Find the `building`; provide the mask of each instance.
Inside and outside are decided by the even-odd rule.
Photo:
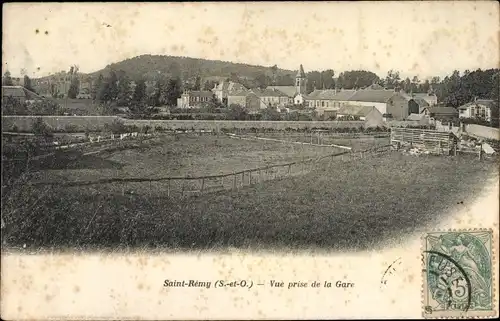
[[[452,107],[429,107],[428,110],[429,116],[437,120],[451,120],[458,117],[458,111],[456,108]]]
[[[29,102],[33,101],[40,100],[43,98],[41,97],[35,93],[27,89],[22,86],[2,86],[2,104],[7,97],[9,97],[18,101],[19,103],[24,104],[25,102]]]
[[[491,111],[495,104],[493,100],[485,99],[475,99],[474,101],[463,105],[458,108],[459,114],[459,118],[472,118],[479,119],[487,121],[491,121]]]
[[[402,95],[398,91],[381,89],[365,89],[363,90],[358,90],[348,99],[349,105],[366,106],[372,106],[378,109],[381,114],[383,115],[384,119],[389,118],[400,120],[404,119],[409,115],[408,110],[408,100]]]
[[[181,96],[181,97],[177,99],[177,108],[200,108],[210,102],[213,98],[213,93],[210,91],[185,91]]]
[[[352,105],[348,106],[344,106],[340,108],[337,112],[337,118],[351,118],[355,120],[360,119],[358,120],[365,121],[365,126],[372,127],[383,126],[384,122],[383,116],[381,112],[374,106],[359,106]]]
[[[247,95],[249,95],[250,91],[246,90],[241,90],[239,91],[234,91],[230,93],[227,97],[227,106],[236,105],[234,104],[239,105],[243,107],[245,107],[247,102]]]
[[[430,124],[430,120],[429,116],[424,113],[413,113],[409,115],[406,120],[416,122],[419,124],[417,125],[428,125]]]
[[[434,93],[415,93],[411,94],[412,98],[424,100],[428,105],[428,106],[432,106],[430,107],[437,105],[438,102],[437,97]]]
[[[408,103],[408,111],[410,115],[413,114],[419,114],[423,112],[426,108],[430,107],[429,103],[424,99],[420,98],[409,98]]]
[[[264,109],[270,107],[277,108],[281,108],[286,106],[286,104],[282,104],[284,98],[288,102],[290,98],[280,91],[275,89],[271,89],[265,88],[267,89],[253,89],[249,92],[250,99],[246,101],[251,105],[246,105],[247,109],[253,111],[260,109]]]
[[[295,86],[269,86],[265,89],[270,89],[279,91],[281,96],[281,106],[290,105],[304,105],[306,101],[307,83],[307,77],[304,71],[303,65],[300,65],[297,73],[295,79]]]
[[[216,99],[223,103],[225,106],[229,106],[228,101],[228,96],[232,95],[234,93],[248,92],[248,89],[242,85],[238,83],[230,81],[224,81],[216,85],[212,90],[213,94],[215,95]]]
[[[306,96],[307,105],[308,107],[327,111],[337,110],[343,106],[347,106],[349,103],[349,99],[357,92],[354,90],[316,90]]]

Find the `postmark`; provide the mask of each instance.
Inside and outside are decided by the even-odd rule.
[[[491,230],[473,230],[459,231],[434,232],[428,233],[423,237],[422,261],[423,267],[423,318],[460,318],[487,317],[496,315],[493,268],[493,234]]]

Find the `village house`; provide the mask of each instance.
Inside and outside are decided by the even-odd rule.
[[[244,107],[246,106],[247,99],[247,95],[249,95],[251,91],[245,90],[241,90],[237,91],[234,91],[228,94],[227,99],[227,105],[230,106],[235,104]]]
[[[412,113],[408,116],[406,120],[416,122],[419,124],[417,125],[429,125],[430,123],[430,119],[428,115],[424,112],[422,113]]]
[[[491,121],[491,110],[494,105],[494,101],[487,99],[475,99],[474,101],[463,105],[458,108],[459,114],[459,118],[474,118],[483,120],[487,121]]]
[[[242,85],[238,83],[230,81],[224,81],[214,86],[213,90],[212,88],[212,93],[215,95],[216,99],[226,106],[229,106],[228,100],[228,96],[230,96],[234,93],[248,92],[248,89]]]
[[[429,107],[430,107],[429,103],[425,100],[421,98],[409,98],[408,103],[408,110],[409,114],[419,114],[425,111]]]
[[[313,108],[320,110],[337,110],[343,106],[346,106],[349,102],[349,98],[355,94],[356,90],[327,90],[316,90],[306,96],[307,106]]]
[[[186,108],[200,108],[210,102],[213,98],[213,93],[210,91],[185,91],[181,96],[181,97],[177,99],[177,107],[185,109]]]
[[[384,122],[383,116],[381,112],[374,106],[358,106],[350,105],[348,106],[344,106],[340,108],[337,112],[337,118],[351,118],[354,120],[358,120],[365,121],[365,126],[372,127],[383,126]]]
[[[381,114],[383,115],[384,119],[389,118],[400,120],[404,119],[409,115],[408,110],[408,102],[406,98],[401,95],[398,91],[381,89],[365,89],[356,91],[348,100],[350,105],[365,106],[372,106],[378,109]]]
[[[264,89],[252,89],[249,94],[250,99],[247,100],[247,103],[251,103],[246,105],[247,109],[252,111],[260,109],[264,109],[270,107],[276,107],[274,108],[285,107],[279,104],[281,103],[283,97],[289,98],[283,94],[283,93],[277,90],[273,89]]]
[[[434,93],[413,93],[411,94],[410,94],[412,98],[421,100],[425,101],[428,105],[428,106],[432,106],[430,107],[437,105],[438,102],[437,97]]]
[[[458,117],[458,111],[456,108],[452,107],[430,107],[426,109],[428,109],[428,113],[430,117],[435,119],[436,120],[450,120],[454,119]]]

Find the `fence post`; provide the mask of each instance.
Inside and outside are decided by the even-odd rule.
[[[242,180],[241,185],[243,188],[244,184],[244,176],[245,172],[243,170],[242,175]]]
[[[237,175],[235,174],[236,175],[232,175],[234,176],[233,183],[233,188],[236,189],[237,187]]]
[[[184,191],[185,183],[185,179],[180,180],[182,181],[181,196],[182,197],[184,197]]]
[[[288,165],[288,175],[290,175],[291,169],[291,165],[292,164]]]
[[[249,185],[253,184],[252,183],[252,171],[249,171]]]
[[[201,188],[201,193],[203,193],[204,187],[204,183],[205,179],[203,178],[202,177]]]

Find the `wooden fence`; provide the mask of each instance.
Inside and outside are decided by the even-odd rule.
[[[391,145],[395,145],[400,146],[404,145],[417,146],[419,145],[424,147],[431,152],[439,154],[449,154],[456,151],[456,140],[454,135],[449,132],[443,132],[431,130],[404,128],[391,128]]]
[[[52,186],[65,189],[77,187],[79,193],[83,192],[82,189],[86,189],[90,192],[108,193],[126,195],[143,194],[155,197],[165,197],[180,198],[188,196],[197,195],[220,191],[233,190],[267,181],[281,179],[292,176],[303,175],[316,169],[330,165],[337,161],[349,161],[381,154],[390,150],[391,145],[385,145],[357,152],[347,151],[289,163],[272,165],[225,174],[193,177],[188,176],[178,177],[134,178],[114,178],[89,181],[59,182],[33,182],[32,186]]]

